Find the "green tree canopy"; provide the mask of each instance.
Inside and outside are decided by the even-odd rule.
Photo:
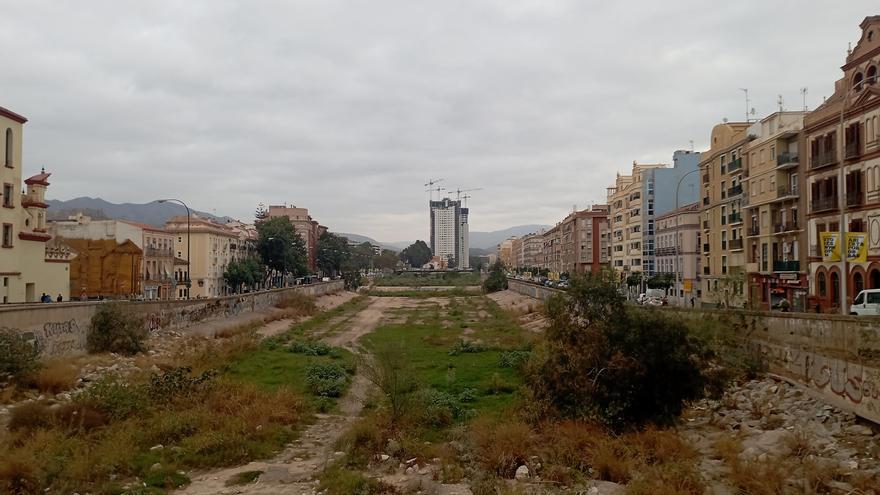
[[[399,261],[398,254],[393,251],[385,249],[379,254],[381,255],[375,257],[374,262],[374,267],[385,270],[392,270],[396,268]]]
[[[418,240],[403,250],[400,254],[400,259],[407,263],[413,267],[420,267],[422,266],[431,260],[432,254],[430,249],[425,242],[421,240]]]
[[[274,217],[256,224],[258,235],[256,250],[263,264],[271,270],[284,274],[292,274],[296,276],[301,276],[308,273],[307,264],[307,255],[304,241],[295,230],[289,219],[285,217]]]
[[[351,251],[350,268],[356,270],[362,270],[371,268],[371,263],[375,254],[372,245],[368,242],[363,242],[353,247]]]
[[[351,250],[349,246],[347,238],[329,232],[325,232],[318,238],[316,259],[318,267],[326,274],[335,274],[341,272],[348,264],[351,257]]]
[[[244,287],[252,287],[263,278],[264,269],[256,258],[247,258],[239,261],[235,260],[231,261],[227,266],[223,276],[227,284],[237,293]]]
[[[657,289],[667,289],[671,288],[674,284],[674,274],[670,273],[660,273],[650,277],[646,280],[646,284],[648,288]]]

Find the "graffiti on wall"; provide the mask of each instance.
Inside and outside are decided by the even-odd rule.
[[[832,399],[860,415],[874,421],[880,421],[880,368],[872,367],[846,360],[831,357],[804,349],[759,342],[763,354],[767,357],[771,368]]]
[[[74,318],[66,321],[44,323],[41,329],[25,330],[3,327],[0,330],[21,334],[25,340],[31,343],[37,348],[41,357],[51,357],[86,352],[86,333],[85,328],[81,327]]]

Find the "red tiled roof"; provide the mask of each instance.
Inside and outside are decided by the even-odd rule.
[[[34,184],[38,184],[47,186],[50,184],[46,181],[52,174],[43,171],[39,174],[33,176],[25,180],[25,184],[30,185]]]
[[[23,116],[22,116],[3,107],[0,107],[0,115],[1,115],[22,124],[26,123],[27,119]]]

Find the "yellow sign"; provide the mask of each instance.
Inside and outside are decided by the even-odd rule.
[[[688,293],[692,292],[693,286],[693,281],[690,279],[685,279],[684,281],[683,288],[684,292]]]
[[[560,278],[560,274],[557,272],[549,272],[548,275],[548,279],[555,281],[559,280]]]
[[[839,234],[838,232],[820,232],[820,237],[822,257],[823,262],[836,262],[840,261]]]
[[[846,235],[846,257],[847,261],[856,262],[867,262],[867,248],[866,241],[867,237],[865,233],[849,232]]]

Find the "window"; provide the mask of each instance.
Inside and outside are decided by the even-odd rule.
[[[770,160],[775,159],[776,155],[776,145],[774,144],[770,146]]]
[[[857,297],[854,299],[853,304],[856,305],[860,305],[864,303],[864,295],[863,293],[859,293]]]
[[[14,208],[14,189],[13,185],[8,183],[3,183],[3,206],[9,208]]]
[[[825,273],[820,272],[817,276],[817,284],[818,288],[819,296],[825,297],[827,294],[826,280]]]
[[[880,293],[874,292],[867,294],[867,302],[870,304],[876,304],[880,303]]]
[[[864,279],[861,273],[855,273],[853,276],[854,293],[859,294],[864,288]]]
[[[853,85],[856,91],[860,91],[862,89],[863,75],[860,71],[859,73],[856,73],[853,79]]]
[[[876,66],[872,66],[870,67],[869,67],[866,74],[867,76],[866,84],[871,85],[875,83],[876,82],[877,74],[877,68]]]
[[[8,248],[12,248],[12,238],[13,234],[12,231],[13,227],[12,224],[3,224],[2,247]]]
[[[7,128],[5,135],[5,166],[12,168],[13,166],[13,133],[11,128]]]

